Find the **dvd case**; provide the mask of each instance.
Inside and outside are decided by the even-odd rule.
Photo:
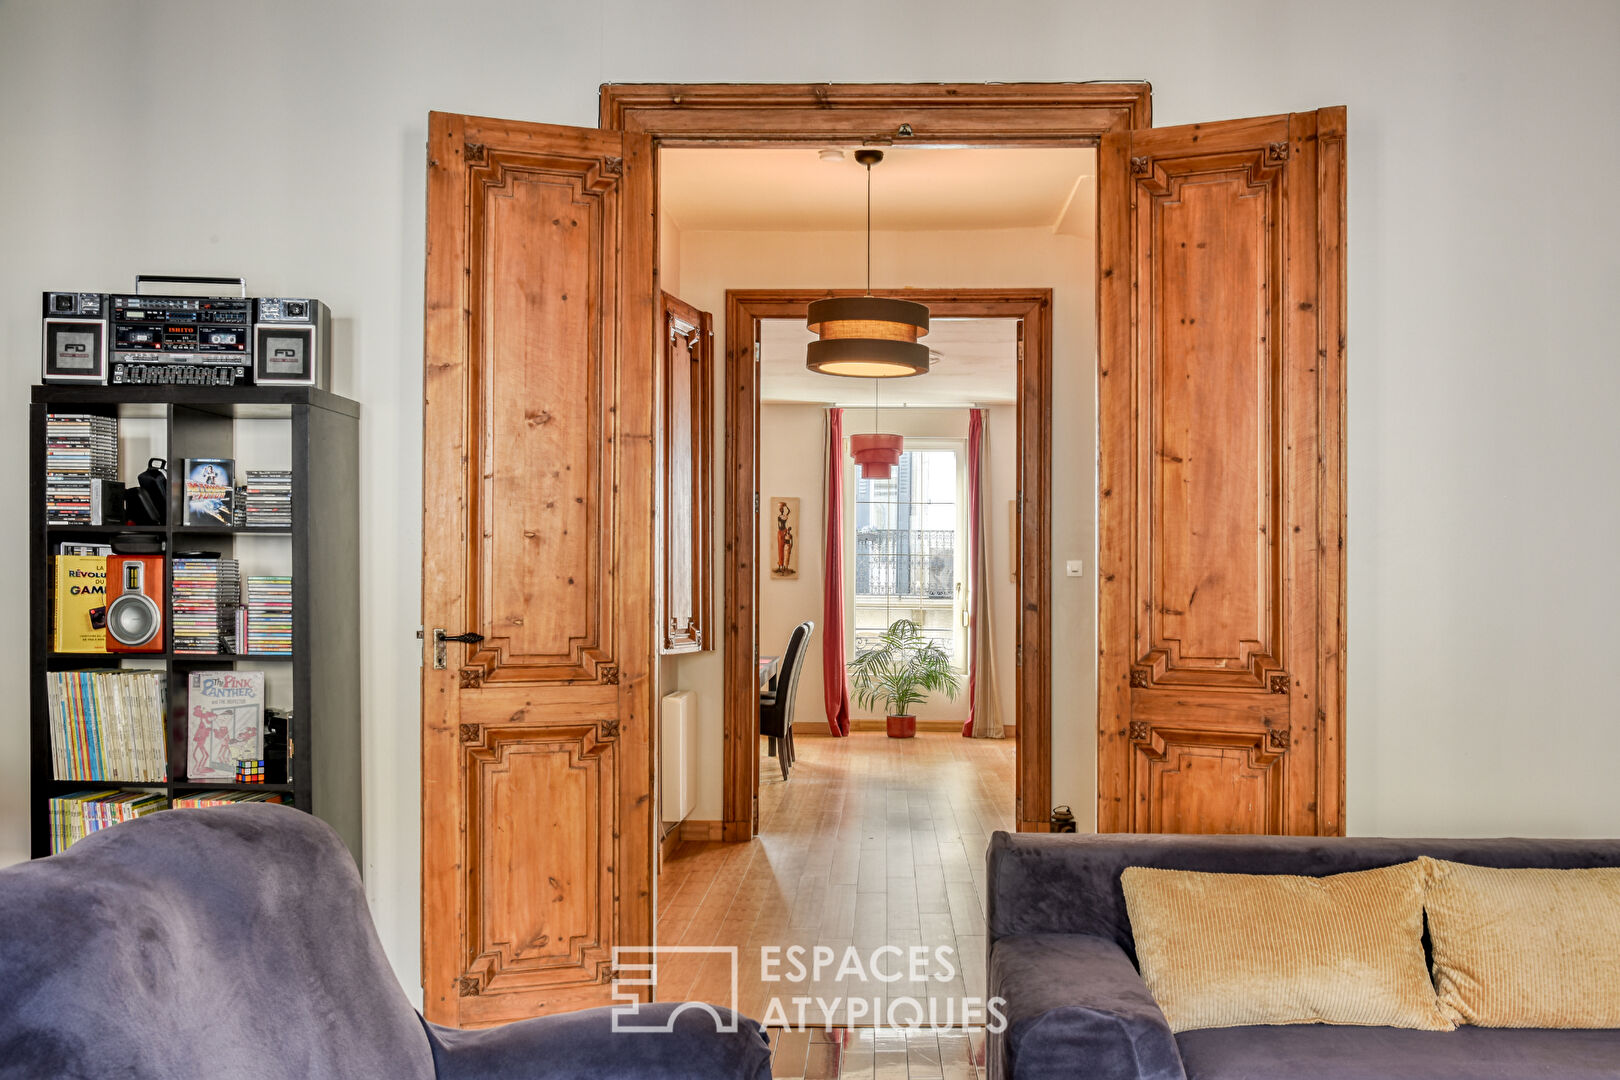
[[[234,490],[234,459],[198,458],[184,459],[184,509],[183,524],[187,526],[233,526]]]

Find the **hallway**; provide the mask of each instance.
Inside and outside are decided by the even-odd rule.
[[[1014,827],[1014,740],[970,740],[953,733],[926,732],[911,740],[891,740],[880,733],[857,733],[846,739],[801,736],[791,780],[782,782],[776,760],[762,756],[761,835],[749,844],[686,844],[665,863],[659,883],[659,944],[740,948],[739,1003],[743,1013],[765,1020],[773,997],[797,1026],[794,998],[821,999],[833,1008],[810,1003],[804,1018],[812,1026],[873,1025],[872,1002],[882,1011],[899,998],[925,1002],[960,1025],[962,998],[984,998],[984,854],[991,832]],[[778,1076],[830,1076],[818,1058],[841,1060],[842,1076],[867,1075],[887,1058],[890,1069],[875,1075],[972,1077],[971,1058],[982,1055],[982,1037],[959,1030],[938,1035],[926,1029],[911,1036],[887,1031],[785,1036],[780,1047]],[[880,981],[869,972],[837,978],[835,969],[852,946],[863,963],[881,946],[947,948],[956,974],[950,979]],[[720,956],[682,956],[660,962],[659,998],[725,1001],[729,996],[729,960]],[[825,948],[836,958],[816,981],[771,983],[762,979],[760,949],[796,946]],[[911,1072],[893,1070],[910,1054]]]

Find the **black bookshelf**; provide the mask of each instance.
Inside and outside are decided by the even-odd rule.
[[[172,797],[202,792],[242,790],[280,792],[288,804],[332,823],[359,862],[361,855],[358,546],[358,403],[315,388],[130,387],[43,385],[33,387],[30,410],[30,776],[31,851],[35,858],[50,854],[49,797],[98,786],[164,791]],[[168,780],[159,784],[54,779],[44,674],[49,671],[114,667],[137,657],[145,667],[160,665],[168,672]],[[162,422],[171,483],[168,525],[160,526],[47,525],[45,507],[45,423],[52,412],[79,413]],[[293,649],[291,655],[210,655],[173,652],[170,602],[174,553],[205,547],[232,558],[242,537],[277,537],[290,546],[293,599]],[[154,534],[164,537],[165,651],[139,654],[79,654],[52,652],[51,555],[56,542],[105,540],[120,532]],[[236,667],[240,663],[252,670],[287,664],[291,671],[293,768],[288,783],[246,784],[187,780],[186,688],[190,671]],[[286,421],[290,429],[293,529],[181,526],[181,459],[201,457],[236,458],[239,471],[261,466],[233,451],[235,419]]]

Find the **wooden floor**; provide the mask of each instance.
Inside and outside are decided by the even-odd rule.
[[[666,861],[659,882],[659,944],[738,948],[739,1005],[744,1014],[775,1023],[784,1012],[792,1026],[804,1023],[819,1030],[779,1032],[775,1076],[972,1079],[983,1069],[982,1013],[962,1024],[963,999],[985,997],[984,853],[991,832],[1014,827],[1014,741],[971,740],[954,733],[921,733],[912,740],[891,740],[881,733],[858,733],[846,739],[800,738],[790,781],[782,782],[775,758],[762,758],[761,835],[747,844],[688,844]],[[696,954],[660,959],[658,995],[663,1000],[729,1000],[730,956]],[[882,981],[871,970],[838,972],[850,948],[865,969],[874,948],[885,945],[945,949],[954,977],[935,964],[922,980]],[[819,945],[828,961],[819,980],[768,982],[761,976],[761,949],[802,946],[808,968]],[[888,1023],[909,1024],[913,1008],[925,1005],[957,1030],[897,1030]],[[891,970],[907,966],[889,955]]]

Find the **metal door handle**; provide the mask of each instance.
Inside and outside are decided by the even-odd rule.
[[[447,668],[447,654],[446,645],[451,642],[475,645],[483,641],[485,636],[473,632],[469,632],[458,635],[446,635],[442,628],[433,628],[433,669],[440,670]]]

